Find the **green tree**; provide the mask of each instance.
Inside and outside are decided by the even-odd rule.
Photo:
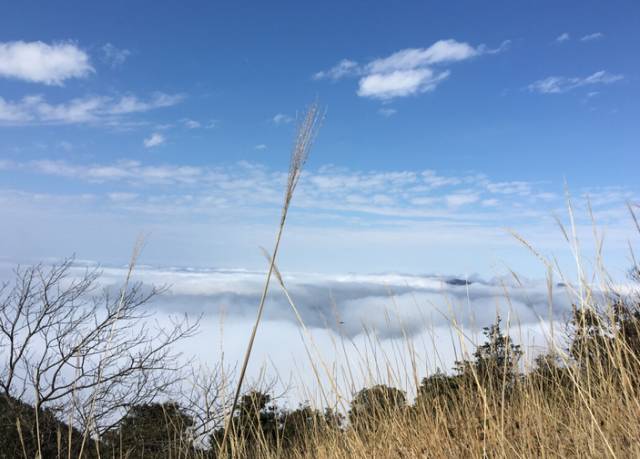
[[[305,457],[315,435],[323,435],[333,430],[340,429],[343,417],[332,410],[326,409],[324,413],[313,408],[308,404],[304,404],[293,410],[284,409],[279,407],[269,394],[258,391],[253,391],[242,396],[232,419],[231,434],[227,437],[229,442],[226,446],[227,456],[232,457],[233,448],[241,448],[244,455],[250,457],[257,455],[259,451],[270,451],[277,456],[277,451],[296,451]],[[212,455],[217,456],[221,448],[221,443],[224,437],[224,428],[219,428],[210,437]]]
[[[232,450],[231,442],[237,442],[247,451],[252,451],[259,447],[267,447],[276,444],[278,436],[278,409],[269,394],[258,391],[251,391],[241,397],[234,413],[231,419],[230,434],[227,438],[228,444],[226,448],[229,455]],[[218,428],[211,436],[210,441],[213,450],[219,450],[224,436],[224,428]]]
[[[416,408],[430,411],[434,411],[439,408],[453,408],[460,400],[460,390],[463,385],[462,377],[458,375],[448,375],[438,369],[435,373],[427,377],[423,378],[419,387],[415,403]]]
[[[528,381],[546,393],[547,396],[564,395],[559,392],[572,388],[572,379],[569,373],[570,369],[566,367],[560,359],[557,353],[553,352],[539,355],[534,359],[534,368],[527,376]]]
[[[501,319],[499,315],[495,323],[483,329],[486,341],[477,347],[470,360],[456,361],[454,369],[456,373],[469,383],[473,384],[478,383],[486,389],[500,392],[504,389],[511,389],[519,376],[518,363],[523,354],[519,345],[514,344],[510,336],[504,334],[501,329]]]
[[[399,389],[383,385],[376,385],[369,388],[362,389],[353,398],[348,415],[351,424],[355,429],[375,430],[381,422],[406,408],[406,397],[405,392]]]
[[[295,449],[302,453],[309,450],[309,441],[315,436],[322,436],[341,428],[343,417],[338,413],[328,408],[323,412],[317,410],[306,404],[305,404],[292,411],[282,410],[279,415],[279,420],[280,440],[283,449],[288,450]]]
[[[72,457],[79,456],[83,433],[58,420],[55,414],[49,409],[40,409],[36,420],[36,409],[31,405],[14,398],[2,395],[0,399],[0,458],[5,459],[20,457],[37,457],[39,450],[43,458],[54,457],[67,457],[70,447]],[[84,457],[91,458],[95,457],[95,443],[89,439],[86,444]]]
[[[153,403],[134,406],[118,425],[104,436],[104,440],[110,452],[131,458],[154,457],[169,457],[180,452],[191,450],[194,446],[190,434],[190,429],[193,425],[193,419],[185,413],[177,403],[173,402]]]
[[[580,308],[574,307],[570,328],[571,343],[569,348],[569,352],[581,370],[591,372],[594,376],[598,375],[609,378],[618,375],[622,372],[640,382],[640,367],[638,359],[640,352],[640,303],[635,299],[617,297],[610,300],[610,306],[605,310],[596,306],[589,306]]]

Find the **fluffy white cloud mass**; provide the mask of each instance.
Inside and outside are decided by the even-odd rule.
[[[449,326],[453,317],[467,326],[485,326],[494,320],[497,312],[527,326],[549,318],[549,295],[547,282],[508,277],[485,280],[477,277],[465,278],[452,276],[383,274],[374,275],[354,274],[311,274],[293,273],[284,275],[284,281],[306,325],[316,329],[327,329],[353,337],[374,329],[381,337],[398,338],[406,334],[417,334],[436,326]],[[264,283],[265,272],[238,270],[159,268],[144,266],[137,271],[137,278],[147,283],[170,286],[170,292],[158,298],[153,307],[168,313],[186,313],[218,316],[223,311],[229,319],[250,319],[254,315]],[[295,323],[297,319],[275,278],[265,310],[265,320]],[[554,286],[552,320],[563,320],[568,318],[574,293],[566,287]],[[119,268],[105,269],[104,283],[116,285],[125,272]]]
[[[447,78],[451,73],[447,70],[434,70],[435,66],[467,60],[485,54],[494,54],[507,50],[510,41],[505,41],[497,48],[492,49],[482,45],[474,47],[466,43],[450,39],[438,41],[426,48],[411,48],[398,51],[386,57],[376,59],[364,65],[360,65],[355,61],[348,59],[344,59],[331,69],[313,74],[314,79],[329,79],[335,81],[345,77],[360,77],[357,94],[362,97],[367,97],[387,101],[395,98],[409,96],[434,90],[438,84]]]
[[[376,275],[284,273],[284,282],[304,324],[313,338],[313,343],[304,332],[279,284],[273,279],[258,334],[249,374],[249,379],[260,378],[265,363],[267,375],[283,378],[284,385],[291,376],[311,391],[316,385],[302,341],[308,345],[314,358],[339,371],[347,365],[352,369],[350,384],[360,387],[367,381],[366,369],[374,368],[379,364],[402,375],[410,368],[409,352],[421,376],[437,367],[448,369],[462,353],[473,351],[475,344],[481,342],[481,328],[494,322],[498,313],[503,317],[503,326],[517,342],[522,343],[527,351],[534,353],[544,350],[550,337],[550,323],[560,332],[570,313],[575,294],[569,287],[553,284],[550,295],[547,283],[511,277],[489,279],[430,275],[380,274]],[[219,363],[224,351],[225,362],[232,367],[241,360],[265,279],[265,271],[155,267],[142,265],[134,270],[133,281],[140,281],[147,286],[168,286],[168,290],[147,304],[159,324],[169,323],[169,318],[185,314],[193,318],[202,316],[201,332],[197,337],[181,345],[184,359],[196,358],[212,364]],[[106,267],[99,279],[100,287],[117,293],[126,275],[126,268]],[[0,281],[12,279],[11,265],[0,262]],[[94,263],[80,262],[71,271],[79,276]]]
[[[370,97],[385,100],[412,95],[423,92],[431,91],[435,89],[438,84],[449,76],[449,72],[447,71],[435,74],[431,69],[422,69],[399,70],[388,73],[375,73],[362,78],[359,84],[358,95],[364,97]]]
[[[76,45],[72,43],[61,43],[47,44],[40,41],[35,42],[13,41],[0,43],[0,76],[49,85],[62,85],[66,79],[86,77],[94,71],[88,55]]]

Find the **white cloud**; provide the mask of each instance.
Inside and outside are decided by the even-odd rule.
[[[31,120],[31,115],[25,106],[27,101],[23,104],[18,104],[7,101],[0,96],[0,122],[18,123],[22,123],[27,122]]]
[[[364,65],[360,65],[356,62],[348,59],[344,59],[331,69],[314,74],[314,79],[327,79],[336,80],[347,77],[360,76],[357,94],[362,97],[368,97],[383,100],[388,100],[399,97],[405,97],[431,91],[451,73],[447,70],[433,70],[435,66],[462,61],[486,54],[495,54],[506,50],[511,42],[506,41],[496,48],[489,48],[484,45],[474,47],[468,44],[451,39],[438,41],[426,48],[409,48],[398,51],[386,57],[375,59]]]
[[[361,71],[357,62],[348,59],[344,59],[337,64],[337,65],[326,71],[320,71],[313,75],[313,79],[319,80],[322,79],[338,80],[344,77],[348,76],[357,75]]]
[[[465,205],[474,203],[480,200],[480,196],[476,193],[467,192],[458,193],[449,195],[445,197],[448,207],[457,207]]]
[[[183,119],[182,121],[185,127],[189,129],[196,129],[201,127],[201,123],[197,121],[191,119],[185,118],[187,119]]]
[[[457,177],[446,177],[438,175],[435,171],[431,170],[426,170],[421,173],[424,182],[429,188],[437,188],[449,185],[456,185],[461,183],[461,179]]]
[[[65,80],[73,78],[83,78],[94,72],[88,55],[76,45],[72,43],[55,43],[51,45],[39,41],[35,42],[15,41],[0,43],[0,77],[12,78],[49,85],[62,85]]]
[[[565,32],[563,33],[557,37],[555,41],[559,43],[561,43],[569,40],[570,38],[570,37],[569,33]]]
[[[397,112],[397,110],[393,108],[385,107],[381,108],[378,111],[379,114],[385,117],[390,117],[396,114]]]
[[[422,220],[486,224],[491,221],[504,223],[543,219],[564,205],[561,196],[530,182],[493,182],[483,175],[442,176],[431,170],[379,171],[358,171],[329,166],[305,171],[295,199],[296,215],[309,219],[354,219],[356,227],[366,220],[384,221],[393,226]],[[264,166],[244,162],[233,165],[210,167],[169,164],[156,165],[127,160],[101,164],[79,164],[66,161],[39,160],[24,163],[6,162],[1,166],[8,171],[54,176],[85,182],[90,185],[106,183],[119,184],[118,192],[140,194],[127,202],[127,208],[139,214],[167,215],[231,215],[246,214],[255,217],[277,211],[282,201],[282,191],[287,175],[285,171],[272,170]],[[624,208],[627,201],[638,201],[637,193],[611,193],[606,205]],[[590,196],[604,195],[599,190],[591,190]]]
[[[368,73],[383,73],[392,72],[400,70],[409,70],[430,65],[460,61],[474,57],[482,53],[480,48],[477,49],[466,43],[456,41],[456,40],[449,39],[438,41],[427,48],[414,48],[406,49],[396,52],[385,58],[377,59],[369,63],[366,67]]]
[[[282,113],[278,113],[272,118],[272,122],[277,125],[288,124],[292,122],[293,118],[288,115]]]
[[[604,34],[600,32],[597,32],[583,36],[580,40],[584,42],[593,41],[598,40],[604,38]]]
[[[557,94],[566,92],[580,87],[601,84],[610,84],[622,80],[625,76],[618,74],[612,74],[606,71],[602,70],[585,77],[572,77],[552,76],[536,81],[527,87],[531,92],[535,92],[543,94]]]
[[[137,193],[121,192],[112,192],[107,195],[109,199],[115,202],[128,202],[133,200],[137,198],[138,194]]]
[[[184,118],[179,121],[188,129],[213,129],[217,127],[220,121],[213,119],[215,120],[210,120],[205,122],[192,119],[188,118]]]
[[[422,69],[404,70],[398,70],[388,73],[375,73],[362,78],[359,82],[359,88],[357,94],[362,97],[369,97],[384,100],[389,100],[398,97],[403,97],[434,90],[438,84],[449,76],[449,71],[437,73],[427,68]]]
[[[7,238],[0,240],[0,252],[9,257],[24,256],[62,255],[75,252],[89,258],[117,262],[130,251],[130,245],[142,228],[154,235],[144,259],[166,264],[263,268],[263,260],[255,249],[272,238],[272,219],[279,214],[287,170],[246,163],[205,166],[159,162],[150,156],[144,162],[127,160],[97,163],[50,161],[5,162],[3,175],[25,177],[11,187],[23,187],[47,177],[76,194],[67,197],[20,194],[0,188],[0,208]],[[504,227],[515,228],[536,248],[550,254],[563,245],[563,238],[551,216],[564,214],[561,184],[532,184],[533,195],[492,194],[486,189],[491,180],[478,174],[451,176],[423,170],[374,171],[331,167],[306,169],[293,201],[287,250],[283,252],[282,269],[332,271],[338,258],[341,271],[387,272],[394,270],[417,272],[434,269],[443,272],[494,272],[496,250],[516,271],[531,265],[528,252],[507,234]],[[640,202],[638,191],[633,188],[606,191],[574,189],[576,222],[583,247],[591,247],[592,226],[582,193],[589,193],[599,227],[606,228],[608,246],[615,245],[622,270],[628,263],[626,242],[635,229],[629,225],[627,202]],[[52,232],[23,231],[38,225],[50,227]],[[549,195],[549,201],[533,196],[551,191],[559,192],[557,196]],[[105,231],[113,236],[105,243],[96,242]],[[113,193],[133,193],[138,196],[106,196]],[[498,206],[485,201],[499,198]],[[429,254],[427,265],[420,253]],[[373,257],[370,247],[377,247]],[[501,248],[510,251],[509,258]]]
[[[502,182],[488,183],[487,188],[489,192],[497,194],[516,194],[522,196],[526,196],[530,195],[532,191],[531,184],[527,182],[519,181],[513,181],[509,182]]]
[[[107,108],[107,113],[116,115],[121,114],[125,114],[139,112],[144,112],[159,108],[172,106],[177,104],[184,100],[184,96],[180,94],[176,94],[172,95],[160,92],[155,92],[150,99],[146,101],[140,99],[133,95],[127,95],[122,97],[114,104]]]
[[[116,98],[105,96],[90,96],[71,99],[67,102],[55,104],[50,103],[42,95],[29,95],[18,101],[7,101],[0,97],[0,123],[11,124],[39,124],[48,123],[52,124],[97,123],[115,123],[124,115],[148,111],[177,104],[185,97],[181,95],[172,95],[161,93],[154,93],[150,99],[144,101],[133,95],[127,95]]]
[[[265,144],[259,144],[254,147],[255,150],[265,150],[267,149],[267,145]]]
[[[496,307],[511,314],[522,324],[537,324],[540,316],[548,318],[548,287],[544,280],[534,281],[524,278],[519,283],[505,276],[487,280],[477,276],[378,274],[312,274],[284,273],[284,280],[300,308],[299,312],[307,326],[317,330],[327,329],[338,331],[338,322],[330,319],[338,315],[344,323],[342,329],[350,337],[366,332],[364,326],[373,327],[382,339],[412,335],[436,325],[449,325],[449,319],[438,311],[447,310],[451,313],[461,314],[458,318],[464,325],[482,327],[495,320]],[[148,266],[138,271],[138,277],[146,283],[161,285],[171,284],[171,294],[159,297],[153,305],[154,309],[166,312],[193,313],[216,317],[232,297],[234,306],[226,311],[230,319],[247,318],[259,300],[264,272],[249,270],[174,269],[160,268]],[[265,311],[265,321],[278,321],[295,323],[296,319],[282,294],[270,297],[270,308]],[[571,309],[571,296],[569,288],[554,288],[551,293],[557,308],[553,313],[558,320]],[[105,285],[115,285],[124,275],[121,269],[109,267],[101,281]],[[470,303],[475,306],[473,314],[466,306]],[[396,320],[388,321],[389,314]]]
[[[159,185],[192,184],[204,179],[204,171],[200,168],[191,166],[163,165],[156,166],[144,165],[137,161],[123,160],[110,164],[96,164],[86,165],[74,164],[64,161],[38,160],[25,163],[19,166],[13,163],[12,168],[19,168],[47,175],[62,177],[94,183],[117,182],[126,182],[132,185]],[[211,178],[216,177],[212,173]]]
[[[165,143],[166,139],[163,134],[155,132],[156,133],[152,133],[150,137],[146,138],[143,142],[145,147],[148,148],[152,148],[160,145],[164,143]]]
[[[116,47],[110,43],[106,43],[102,48],[103,56],[103,61],[109,65],[113,68],[123,65],[124,63],[131,54],[131,51],[124,49],[120,49]]]
[[[433,197],[416,197],[410,199],[410,203],[416,206],[432,206],[437,204],[440,200],[439,198]]]

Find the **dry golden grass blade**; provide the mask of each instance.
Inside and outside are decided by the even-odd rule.
[[[630,202],[626,204],[628,208],[633,221],[638,232],[639,234],[640,232],[640,223],[635,212],[631,203]]]
[[[280,222],[273,251],[273,257],[269,267],[258,308],[255,322],[252,329],[240,372],[236,389],[230,411],[225,422],[225,429],[221,448],[224,455],[229,431],[232,426],[233,414],[237,406],[256,335],[262,316],[272,274],[274,270],[274,264],[278,254],[288,212],[293,196],[312,145],[316,137],[321,119],[318,104],[314,102],[308,109],[298,128],[291,156],[289,170]]]

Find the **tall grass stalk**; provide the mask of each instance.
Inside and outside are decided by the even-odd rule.
[[[270,265],[268,270],[259,304],[255,321],[244,356],[232,404],[225,423],[225,429],[221,447],[223,452],[226,451],[226,441],[229,435],[229,430],[233,428],[232,424],[233,416],[237,406],[256,335],[262,316],[271,278],[278,253],[290,205],[309,153],[318,131],[321,118],[318,104],[314,102],[309,107],[298,128],[291,156],[281,216]]]

